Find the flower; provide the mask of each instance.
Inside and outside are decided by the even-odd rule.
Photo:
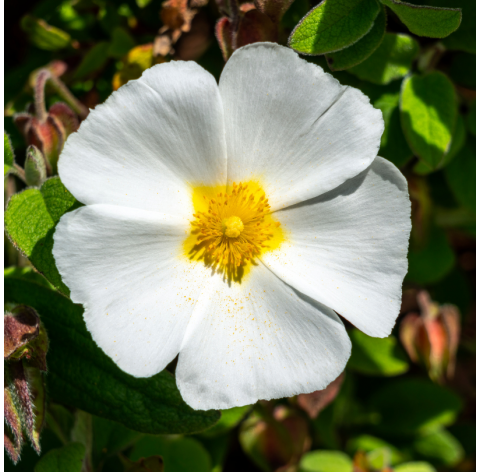
[[[292,50],[270,43],[257,43],[237,50],[224,68],[218,87],[213,77],[196,63],[178,61],[153,66],[140,79],[127,83],[93,111],[67,141],[59,161],[59,174],[64,184],[84,206],[63,216],[55,231],[53,252],[59,271],[71,291],[72,300],[85,306],[84,320],[96,343],[125,371],[137,377],[151,376],[162,370],[179,354],[175,380],[185,401],[195,409],[226,408],[323,389],[342,372],[350,354],[350,340],[338,313],[370,336],[388,336],[399,313],[402,281],[407,270],[407,249],[410,226],[410,208],[406,181],[396,167],[377,155],[383,127],[381,113],[370,105],[367,97],[354,88],[345,87],[319,67],[302,60]]]

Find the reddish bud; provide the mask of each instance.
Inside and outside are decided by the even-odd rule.
[[[233,52],[232,41],[232,30],[231,23],[230,19],[226,17],[221,17],[218,21],[215,28],[215,34],[221,50],[225,61],[231,56]]]
[[[252,9],[241,15],[237,36],[236,47],[238,48],[255,42],[268,41],[273,42],[276,40],[277,32],[275,25],[267,15],[256,9]]]
[[[40,329],[40,320],[37,314],[33,308],[23,305],[19,305],[12,310],[12,312],[4,315],[4,359],[7,360],[14,358],[19,359],[23,357],[23,348],[31,341],[37,337]]]
[[[274,25],[277,25],[294,0],[254,0],[258,10],[268,16]]]
[[[79,121],[77,116],[68,106],[68,105],[62,102],[57,102],[51,106],[48,113],[56,122],[59,130],[61,131],[63,140],[65,141],[67,137],[78,129],[79,125]]]
[[[316,391],[309,394],[301,394],[297,396],[298,405],[308,414],[311,419],[315,419],[321,411],[325,408],[336,398],[338,394],[344,379],[344,373],[340,373],[342,374],[337,378],[323,390]]]
[[[460,318],[458,309],[451,305],[439,305],[431,301],[429,294],[425,291],[421,291],[418,295],[418,301],[421,311],[421,316],[412,313],[407,315],[403,320],[400,327],[400,339],[412,361],[421,363],[425,366],[433,380],[442,381],[445,376],[451,378],[454,373],[456,355],[460,334]]]

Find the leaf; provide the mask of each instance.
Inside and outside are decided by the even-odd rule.
[[[404,136],[401,126],[399,104],[399,92],[393,93],[386,92],[373,102],[373,106],[381,110],[385,126],[380,145],[379,155],[389,160],[400,168],[406,164],[410,160],[413,155],[411,150],[408,145]]]
[[[448,389],[424,379],[397,379],[391,381],[374,393],[369,400],[371,407],[381,415],[376,427],[378,431],[395,435],[429,431],[453,423],[462,406],[460,398]]]
[[[464,451],[458,440],[450,433],[444,429],[440,429],[429,434],[418,437],[414,442],[413,446],[415,451],[423,457],[433,462],[446,466],[452,467],[458,464],[464,457]]]
[[[444,169],[444,173],[449,186],[453,194],[458,202],[473,212],[476,210],[476,147],[475,138],[469,136],[464,147],[453,161]]]
[[[466,127],[462,118],[458,116],[455,127],[454,131],[453,138],[448,151],[440,166],[435,169],[432,168],[424,161],[419,160],[413,169],[416,174],[421,175],[425,175],[446,166],[460,151],[463,147],[465,143],[466,139]]]
[[[35,472],[81,472],[82,469],[83,459],[85,452],[85,447],[79,443],[71,443],[61,448],[52,450],[45,454],[35,466]]]
[[[456,93],[453,85],[446,75],[438,71],[423,76],[413,75],[405,79],[402,86],[400,104],[402,125],[406,139],[413,152],[422,160],[432,168],[436,168],[442,165],[448,152],[454,133],[457,115]]]
[[[440,38],[444,38],[457,30],[461,22],[461,9],[443,8],[439,8],[427,6],[422,6],[401,2],[397,0],[379,0],[384,4],[394,11],[399,18],[407,27],[411,32],[421,37]]]
[[[143,457],[147,457],[155,455],[161,455],[164,461],[166,471],[185,472],[211,472],[211,460],[209,455],[202,445],[196,440],[192,438],[171,438],[146,436],[136,443],[130,455],[130,459],[135,461]]]
[[[230,430],[237,426],[240,422],[247,414],[252,408],[252,404],[240,407],[234,407],[230,409],[225,410],[221,410],[221,417],[219,421],[211,428],[202,433],[202,437],[214,437],[226,433]]]
[[[476,101],[474,101],[470,107],[466,120],[467,127],[470,133],[474,136],[476,136]]]
[[[26,32],[31,42],[40,49],[51,51],[62,49],[70,45],[71,39],[70,35],[63,30],[47,24],[44,20],[35,18],[30,15],[25,15],[22,19],[20,24],[22,29]]]
[[[303,54],[318,55],[338,51],[352,45],[371,30],[374,21],[380,10],[379,4],[374,0],[323,0],[320,4],[312,9],[299,23],[289,37],[288,44],[291,48]]]
[[[62,215],[81,206],[63,185],[58,177],[54,177],[46,181],[40,189],[29,188],[12,196],[5,212],[5,229],[15,247],[24,253],[29,259],[36,269],[44,275],[58,290],[67,295],[69,294],[68,288],[63,284],[52,254],[54,228]]]
[[[355,66],[367,59],[381,44],[385,34],[386,22],[386,12],[383,5],[377,16],[371,29],[368,33],[352,45],[337,52],[326,54],[327,63],[332,71],[337,71],[347,69]]]
[[[365,434],[350,439],[347,444],[347,450],[352,456],[358,451],[363,451],[368,453],[380,450],[388,450],[390,458],[389,463],[393,465],[400,463],[403,459],[403,454],[394,446],[379,438]]]
[[[92,47],[83,58],[80,64],[74,74],[74,79],[80,79],[85,77],[89,75],[89,74],[102,68],[107,61],[109,57],[110,43],[105,41],[101,41]]]
[[[381,44],[369,58],[360,64],[348,70],[351,73],[363,80],[366,80],[376,84],[383,85],[387,84],[393,80],[403,77],[410,71],[412,61],[418,56],[419,48],[417,41],[410,36],[402,34],[386,33]]]
[[[349,331],[352,344],[352,354],[348,362],[347,367],[364,375],[385,376],[392,376],[399,375],[407,371],[409,367],[408,361],[404,352],[397,342],[396,338],[392,336],[385,338],[377,338],[371,337],[356,329]]]
[[[14,158],[14,154],[12,145],[10,141],[9,137],[5,131],[4,132],[4,177],[10,172],[13,167],[15,159]]]
[[[49,372],[47,376],[47,389],[52,400],[120,423],[133,430],[150,434],[173,433],[190,433],[200,431],[214,424],[220,416],[217,411],[196,411],[184,403],[176,386],[174,377],[165,370],[149,378],[135,378],[121,371],[107,355],[95,344],[85,326],[82,315],[82,306],[74,304],[64,296],[30,280],[25,280],[14,271],[7,271],[5,275],[5,301],[27,304],[35,308],[46,328],[51,343],[48,358]]]
[[[117,26],[112,32],[112,36],[111,41],[109,45],[108,51],[108,55],[115,58],[121,58],[128,53],[131,49],[135,47],[135,43],[130,34],[123,28]]]
[[[353,472],[353,467],[351,459],[345,453],[338,451],[323,451],[319,450],[309,452],[303,455],[300,462],[300,472]]]
[[[420,285],[429,284],[442,280],[451,270],[455,263],[455,255],[449,244],[447,237],[444,231],[436,226],[431,229],[430,238],[425,246],[419,249],[411,247],[408,253],[408,272],[406,276],[406,280]]]
[[[449,49],[460,50],[475,54],[476,50],[476,0],[423,0],[423,3],[436,7],[450,7],[455,6],[462,9],[462,20],[458,29],[443,40],[443,44]]]
[[[411,463],[406,463],[398,466],[394,468],[394,472],[436,472],[436,469],[428,463],[426,462],[409,462]]]

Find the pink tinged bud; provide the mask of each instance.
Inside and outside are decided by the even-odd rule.
[[[67,137],[78,129],[79,125],[79,121],[77,115],[70,109],[68,105],[62,102],[58,102],[53,104],[49,110],[48,114],[56,121],[58,126],[62,133],[63,140],[65,141]]]
[[[421,316],[410,314],[405,317],[400,326],[400,338],[412,361],[421,363],[425,366],[433,380],[440,381],[446,376],[451,377],[454,373],[455,360],[460,334],[460,319],[458,309],[451,305],[444,305],[440,306],[436,303],[432,302],[427,292],[423,291],[418,294],[418,303],[421,309]]]
[[[232,27],[230,19],[226,17],[221,17],[218,21],[215,28],[215,34],[221,50],[225,61],[231,56],[233,52],[232,41]]]
[[[32,186],[40,186],[46,180],[47,176],[47,167],[45,159],[43,155],[39,149],[36,146],[32,145],[27,148],[26,158],[24,166],[25,174],[25,178],[27,185]]]
[[[22,428],[20,414],[17,408],[15,398],[15,393],[9,367],[9,364],[5,365],[4,384],[4,418],[5,422],[4,429],[4,446],[12,461],[15,463],[19,460],[23,442]]]
[[[238,48],[255,42],[268,41],[274,42],[276,40],[277,30],[275,25],[267,15],[256,9],[251,9],[241,16],[239,26],[237,33],[236,47]]]
[[[337,396],[344,379],[344,373],[343,373],[324,389],[307,394],[300,394],[297,398],[298,405],[308,414],[311,419],[315,419],[323,409],[327,407]]]
[[[13,309],[11,313],[4,315],[4,359],[9,360],[13,358],[19,359],[23,357],[23,348],[31,341],[37,337],[40,329],[40,320],[37,314],[33,308],[23,305],[19,305]]]
[[[269,17],[273,24],[277,25],[294,0],[254,0],[256,6],[259,11],[263,13]]]
[[[20,458],[22,443],[18,443],[12,432],[8,429],[6,425],[4,425],[4,447],[8,455],[14,464],[16,465]]]
[[[32,367],[25,367],[25,376],[29,387],[31,404],[33,413],[32,423],[26,425],[26,430],[32,445],[39,455],[41,450],[40,443],[40,434],[45,424],[46,410],[46,401],[45,386],[43,376],[39,369]]]

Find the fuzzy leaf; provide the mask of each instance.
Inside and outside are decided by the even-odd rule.
[[[323,0],[320,4],[311,10],[301,21],[292,32],[288,42],[290,47],[300,53],[312,55],[318,55],[338,51],[352,45],[369,32],[373,26],[374,21],[380,10],[379,4],[374,0]]]
[[[419,47],[417,41],[411,37],[403,34],[386,33],[381,44],[369,58],[360,64],[348,70],[351,73],[364,80],[380,85],[384,85],[394,80],[405,76],[410,70],[412,61],[415,59],[419,51]]]
[[[401,379],[393,380],[376,390],[370,400],[371,407],[380,414],[380,420],[376,426],[377,430],[391,434],[399,435],[417,432],[421,433],[432,430],[441,426],[452,424],[461,408],[462,404],[460,399],[456,394],[445,388],[424,379]]]
[[[85,451],[85,447],[79,443],[71,443],[61,448],[52,450],[45,454],[35,466],[35,472],[81,472]]]
[[[21,21],[21,27],[27,34],[31,42],[36,46],[41,49],[52,51],[58,50],[66,47],[70,45],[71,39],[69,34],[62,30],[53,26],[47,24],[44,20],[35,18],[29,15],[25,15]]]
[[[384,4],[394,11],[399,18],[407,27],[411,32],[419,36],[434,38],[444,38],[457,30],[460,25],[462,16],[461,9],[441,8],[415,5],[395,0],[379,0]]]
[[[402,86],[400,103],[401,113],[401,121],[405,136],[413,152],[421,159],[432,168],[436,168],[442,165],[448,152],[453,138],[457,115],[456,93],[453,85],[446,75],[438,71],[422,76],[414,75],[405,79]]]
[[[476,145],[474,137],[468,137],[465,145],[456,157],[444,170],[447,182],[457,201],[474,213],[476,209]]]
[[[11,144],[10,140],[6,132],[4,132],[4,177],[10,172],[13,167],[14,163],[14,155],[13,148]]]
[[[381,44],[385,34],[386,22],[386,13],[383,5],[375,20],[373,26],[369,32],[358,41],[351,46],[348,47],[337,52],[326,54],[327,62],[331,70],[336,71],[342,70],[354,67],[368,58]]]
[[[91,73],[102,68],[107,61],[109,57],[110,43],[105,41],[101,41],[94,45],[84,56],[74,75],[75,79],[80,79],[86,77]]]
[[[85,326],[82,315],[82,307],[74,304],[64,296],[30,280],[25,280],[12,269],[5,272],[5,296],[7,301],[28,304],[36,309],[48,332],[51,344],[48,356],[49,372],[47,378],[47,386],[50,398],[54,401],[118,422],[133,430],[153,434],[176,433],[190,433],[202,430],[214,424],[220,416],[217,411],[195,411],[184,403],[176,386],[174,377],[169,372],[164,371],[149,378],[135,378],[121,371],[107,355],[95,344]]]
[[[349,332],[352,343],[352,354],[347,365],[350,369],[365,375],[382,376],[392,376],[399,375],[407,371],[409,366],[406,356],[401,348],[398,344],[396,338],[392,336],[385,338],[373,338],[356,329]]]
[[[68,288],[63,284],[52,254],[53,236],[56,225],[63,214],[79,207],[80,203],[73,197],[63,185],[57,176],[46,181],[40,189],[28,189],[11,197],[5,213],[5,228],[7,233],[15,246],[27,256],[37,270],[43,274],[58,290],[65,294],[69,294]]]

